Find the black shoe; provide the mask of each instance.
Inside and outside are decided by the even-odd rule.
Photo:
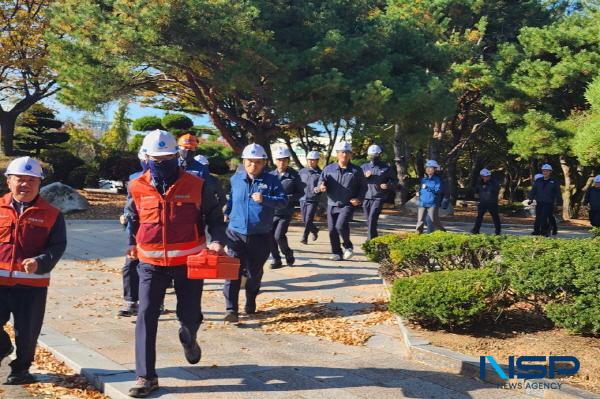
[[[257,313],[256,306],[255,304],[247,304],[245,307],[245,313],[248,315],[256,314]]]
[[[295,258],[292,253],[291,255],[287,256],[286,257],[286,263],[288,267],[290,267],[294,265],[295,261]]]
[[[7,378],[5,385],[22,385],[36,383],[36,378],[27,371],[16,372],[12,371]]]
[[[232,311],[227,311],[227,312],[224,318],[224,322],[226,323],[230,323],[234,324],[239,322],[239,319],[238,314]]]
[[[558,232],[557,229],[552,229],[552,235],[555,236],[556,236]]]
[[[530,234],[534,236],[538,236],[541,234],[539,232],[535,232],[535,231]]]
[[[318,238],[318,231],[314,232],[312,234],[312,241],[316,241]]]
[[[302,239],[300,241],[301,244],[307,245],[308,243],[306,238]]]
[[[11,355],[14,350],[14,348],[11,344],[10,348],[4,353],[1,353],[0,356],[0,366],[5,357],[6,358]]]
[[[138,306],[136,302],[126,302],[123,307],[119,310],[118,315],[118,316],[123,317],[127,317],[136,316],[137,312]]]
[[[284,267],[284,266],[281,260],[280,259],[278,260],[273,260],[270,265],[270,269],[278,269]]]
[[[129,389],[128,394],[130,397],[139,398],[145,398],[153,392],[159,389],[158,380],[157,378],[149,379],[138,377],[136,383],[133,387]]]
[[[479,234],[479,231],[475,230],[471,230],[470,233],[473,234]]]
[[[197,342],[195,337],[191,335],[188,329],[182,326],[179,330],[179,339],[183,347],[186,360],[191,364],[196,364],[200,361],[201,357],[201,349]]]

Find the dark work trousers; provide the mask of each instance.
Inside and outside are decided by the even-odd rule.
[[[138,267],[139,263],[139,259],[133,259],[126,257],[125,263],[122,270],[123,284],[123,292],[124,300],[130,302],[138,302],[139,282]]]
[[[589,218],[590,222],[593,227],[600,227],[600,208],[598,209],[594,209],[590,208],[589,213]]]
[[[314,218],[318,209],[318,203],[316,202],[301,201],[301,212],[302,218],[305,228],[301,239],[305,242],[308,238],[309,233],[317,234],[319,230],[314,223]]]
[[[353,249],[353,245],[350,239],[350,230],[349,223],[352,218],[354,210],[353,205],[341,206],[342,207],[328,205],[327,219],[330,239],[330,241],[332,254],[343,255],[342,249],[340,243],[340,237],[341,235],[344,249]]]
[[[550,226],[550,216],[554,217],[553,214],[554,203],[546,203],[538,202],[536,205],[536,215],[534,223],[534,234],[539,235],[548,235]]]
[[[434,231],[435,222],[437,215],[436,208],[432,207],[418,207],[418,211],[417,220],[416,230],[418,233],[422,233],[426,224],[427,226],[428,234]]]
[[[291,220],[292,216],[274,216],[273,223],[273,234],[271,240],[271,254],[274,260],[279,261],[281,260],[280,251],[287,259],[293,255],[293,251],[291,249],[288,244],[287,234],[288,230]]]
[[[368,234],[367,239],[370,240],[378,236],[377,228],[378,222],[379,217],[383,206],[383,199],[365,199],[363,205],[364,217],[365,217],[368,229]]]
[[[7,353],[11,346],[11,341],[9,336],[4,329],[5,324],[9,321],[11,313],[13,314],[15,337],[16,351],[16,359],[11,362],[10,366],[13,372],[19,372],[28,371],[33,361],[37,342],[42,327],[45,311],[47,292],[47,287],[33,287],[19,285],[11,287],[5,286],[0,286],[0,354]]]
[[[479,233],[483,218],[485,213],[489,212],[492,217],[495,229],[495,234],[501,234],[501,224],[499,214],[498,203],[485,203],[479,202],[477,206],[478,213],[477,214],[475,225],[472,230],[473,233]]]
[[[160,314],[160,307],[163,302],[166,290],[173,280],[177,301],[176,314],[182,328],[186,328],[194,340],[203,318],[201,310],[201,298],[204,280],[192,280],[187,278],[187,269],[185,265],[177,266],[156,266],[141,262],[138,267],[139,279],[139,304],[135,332],[136,370],[137,377],[143,377],[149,379],[157,377],[155,368],[156,358],[156,344],[158,321]]]
[[[238,280],[226,280],[224,284],[223,291],[226,302],[226,310],[237,313],[239,308],[239,294],[242,274],[247,277],[245,288],[246,292],[246,308],[256,308],[256,298],[259,292],[264,271],[264,265],[268,258],[270,251],[270,247],[269,242],[272,240],[271,233],[251,235],[244,235],[227,229],[227,244],[229,255],[240,259],[240,272]]]

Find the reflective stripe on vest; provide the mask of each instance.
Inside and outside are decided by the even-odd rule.
[[[50,273],[41,274],[29,273],[17,271],[12,271],[0,269],[0,277],[8,277],[12,276],[16,278],[27,279],[49,279],[50,277]]]
[[[187,256],[199,253],[201,251],[206,248],[206,245],[202,244],[186,250],[166,250],[166,256],[170,258],[178,257]],[[151,251],[142,249],[138,246],[139,255],[155,258],[160,258],[164,256],[165,252],[164,250]]]

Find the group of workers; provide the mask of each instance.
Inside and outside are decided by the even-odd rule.
[[[257,312],[256,299],[260,289],[266,261],[271,256],[273,269],[294,264],[295,258],[286,236],[293,214],[295,201],[299,201],[304,227],[300,243],[308,245],[308,239],[317,240],[319,232],[314,220],[322,194],[327,196],[327,216],[332,262],[351,258],[354,254],[349,225],[356,207],[362,206],[367,223],[368,240],[377,236],[377,222],[386,198],[395,191],[398,183],[394,169],[381,160],[382,149],[374,144],[368,148],[369,161],[360,167],[351,162],[353,154],[351,145],[343,140],[335,146],[337,161],[320,170],[319,165],[320,154],[314,150],[307,155],[307,167],[297,172],[290,167],[290,152],[284,148],[274,151],[275,169],[267,170],[267,152],[260,145],[250,144],[242,152],[243,169],[231,176],[231,191],[226,197],[218,181],[208,171],[208,160],[202,156],[193,156],[199,142],[192,134],[185,135],[176,140],[170,133],[156,130],[146,136],[139,154],[142,171],[131,176],[123,221],[127,228],[129,244],[123,278],[126,305],[121,315],[137,315],[135,334],[136,382],[129,392],[131,397],[146,397],[159,387],[155,365],[158,321],[167,288],[173,286],[177,301],[176,312],[180,325],[178,335],[186,360],[193,365],[201,360],[201,349],[197,342],[197,333],[203,319],[201,308],[203,280],[187,279],[186,258],[205,249],[240,258],[240,279],[224,281],[225,322],[239,322],[239,298],[243,281],[246,294],[243,313],[251,315]],[[22,157],[11,162],[6,172],[9,191],[0,201],[0,326],[4,326],[13,314],[16,352],[7,384],[25,384],[34,380],[29,372],[43,320],[50,273],[63,254],[66,246],[66,228],[61,212],[39,196],[39,188],[43,177],[41,165],[34,158]],[[448,189],[439,175],[437,162],[429,159],[417,193],[419,204],[416,231],[444,229],[439,220],[439,209],[449,207]],[[537,201],[534,234],[548,235],[552,228],[551,216],[555,205],[562,205],[559,183],[551,177],[551,165],[543,165],[541,177],[534,182],[528,201]],[[475,190],[478,201],[478,215],[471,233],[479,233],[483,216],[487,211],[492,215],[496,235],[502,232],[498,212],[499,185],[488,169],[482,169]],[[596,176],[585,200],[590,206],[590,219],[594,226],[600,226],[600,176]],[[0,328],[0,362],[14,351],[9,335]]]

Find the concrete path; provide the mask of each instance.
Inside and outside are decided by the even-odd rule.
[[[354,223],[353,238],[357,255],[348,262],[328,262],[329,244],[326,230],[317,241],[304,246],[298,243],[300,227],[292,226],[289,236],[291,246],[296,249],[297,266],[274,271],[266,270],[263,292],[257,303],[264,316],[243,319],[239,327],[222,324],[224,307],[220,281],[207,281],[202,299],[205,321],[198,336],[204,355],[198,366],[186,364],[177,336],[178,323],[173,312],[160,317],[157,367],[162,389],[152,397],[175,398],[382,398],[528,398],[523,395],[442,371],[430,369],[405,357],[397,326],[381,310],[381,301],[384,295],[376,264],[367,261],[360,247],[364,240],[364,230]],[[69,245],[65,256],[53,274],[45,324],[47,329],[68,336],[72,342],[63,338],[46,338],[47,342],[63,345],[64,357],[85,357],[81,362],[98,357],[94,366],[115,383],[110,392],[110,397],[120,397],[133,382],[134,356],[134,319],[116,317],[122,294],[120,270],[123,260],[125,234],[116,222],[68,221]],[[365,345],[355,346],[331,341],[319,335],[324,330],[341,342],[360,341],[361,337],[372,335]],[[175,296],[169,292],[166,301],[166,309],[175,309]],[[464,229],[460,224],[450,229]]]

